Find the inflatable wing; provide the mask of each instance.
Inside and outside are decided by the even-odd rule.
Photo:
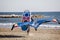
[[[56,20],[52,18],[49,18],[45,19],[41,19],[37,20],[30,25],[36,29],[40,26],[38,25],[41,25],[43,23],[52,22],[56,22]]]
[[[54,19],[49,18],[47,19],[41,19],[29,22],[20,22],[16,24],[20,27],[22,27],[20,28],[24,31],[28,29],[28,26],[33,27],[36,29],[40,26],[38,25],[42,25],[40,24],[50,22]],[[54,21],[55,23],[55,18]],[[13,29],[13,28],[12,27],[12,29]]]

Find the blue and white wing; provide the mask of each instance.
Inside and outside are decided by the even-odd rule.
[[[41,25],[43,23],[51,22],[53,18],[49,18],[45,19],[41,19],[37,20],[31,24],[32,27],[36,28],[40,27],[38,26]]]

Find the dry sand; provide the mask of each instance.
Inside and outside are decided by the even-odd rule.
[[[31,30],[29,35],[27,35],[27,33],[23,31],[19,28],[15,28],[12,32],[10,29],[11,28],[0,28],[0,40],[60,40],[60,29],[38,29],[36,32],[35,30],[31,28],[30,30]]]

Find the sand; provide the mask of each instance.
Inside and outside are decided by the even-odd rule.
[[[31,30],[29,34],[28,36],[25,30],[25,32],[20,29],[21,28],[16,28],[12,31],[11,32],[10,28],[0,28],[0,40],[60,40],[60,29],[38,29],[36,32],[33,28],[29,29]]]

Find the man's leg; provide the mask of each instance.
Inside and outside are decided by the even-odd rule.
[[[19,27],[18,26],[17,24],[13,24],[12,28],[11,29],[12,31],[15,27]]]
[[[37,28],[35,28],[35,31],[37,31]]]
[[[27,33],[28,36],[30,31],[30,26],[28,26]]]
[[[11,29],[12,31],[14,27],[14,24]]]

